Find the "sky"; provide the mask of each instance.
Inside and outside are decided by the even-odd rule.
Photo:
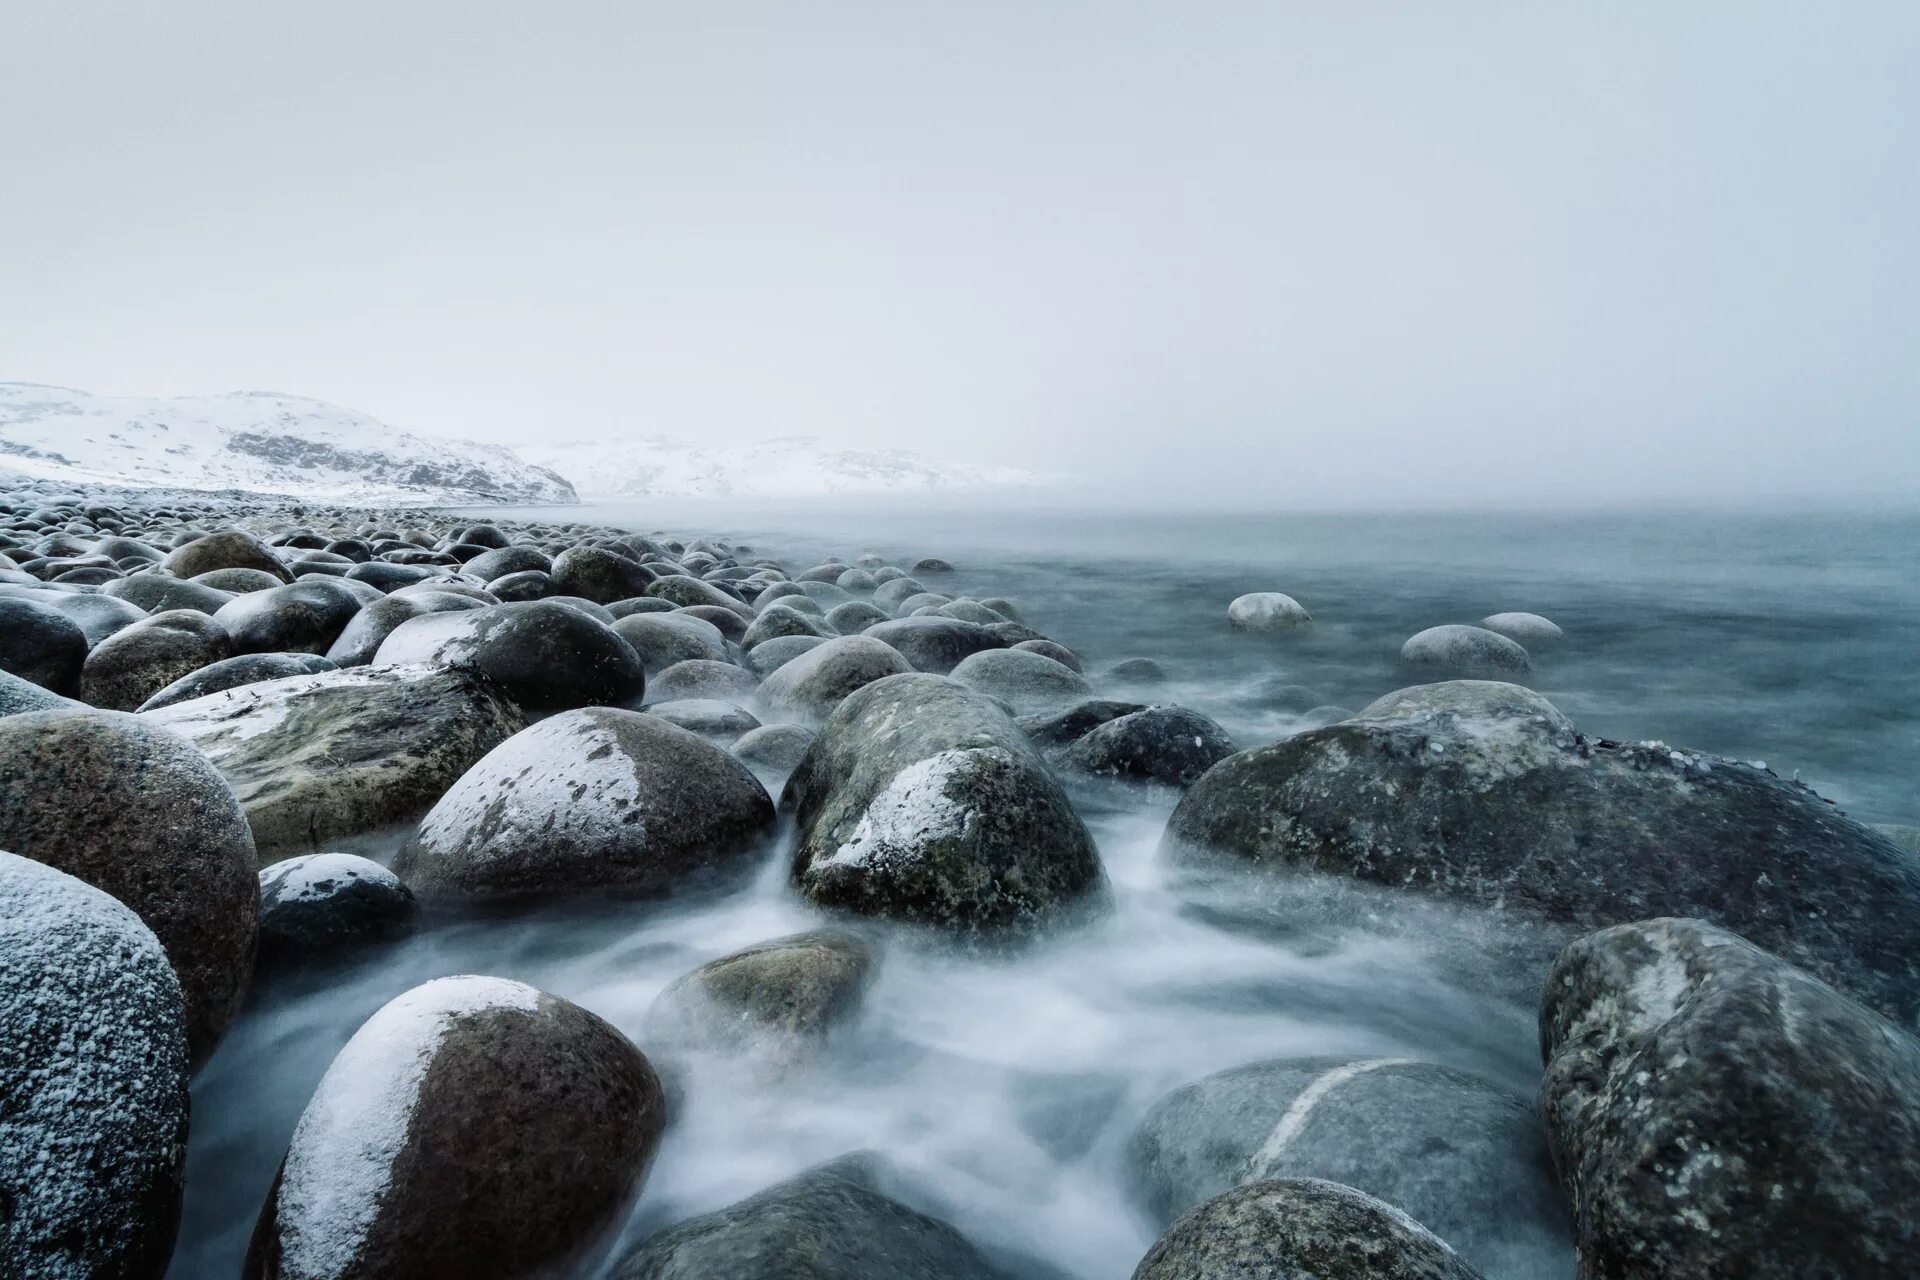
[[[343,0],[0,0],[0,377],[142,396],[271,389],[336,401],[411,430],[503,442],[657,434],[718,443],[793,434],[1076,476],[1106,499],[1289,507],[1539,505],[1920,497],[1920,4],[1717,0],[1078,3],[742,2]]]

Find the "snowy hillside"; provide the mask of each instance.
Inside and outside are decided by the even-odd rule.
[[[583,494],[593,497],[669,496],[682,497],[807,497],[842,494],[896,494],[973,492],[1029,488],[1053,483],[1050,478],[1009,467],[981,466],[935,460],[907,452],[830,449],[811,437],[786,437],[749,444],[708,446],[651,436],[611,443],[577,442],[520,445],[519,451],[528,458],[570,478]]]
[[[374,505],[528,503],[575,502],[573,488],[560,476],[523,461],[507,448],[404,433],[363,414],[314,400],[266,392],[160,399],[97,396],[83,391],[25,383],[0,383],[0,471],[73,481],[209,490],[234,489],[300,496],[311,500]]]

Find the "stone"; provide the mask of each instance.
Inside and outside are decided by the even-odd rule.
[[[292,584],[243,595],[223,606],[214,616],[232,637],[234,653],[282,652],[303,652],[324,655],[364,604],[360,596],[342,582],[329,579],[306,579]]]
[[[1010,646],[1016,650],[1036,653],[1049,658],[1077,673],[1084,674],[1083,663],[1077,654],[1067,647],[1050,640],[1025,640]]]
[[[1146,704],[1106,699],[1091,699],[1060,711],[1038,713],[1020,717],[1016,723],[1032,742],[1044,752],[1052,753],[1069,746],[1098,727],[1118,718],[1146,710]]]
[[[294,676],[316,674],[337,669],[327,658],[305,653],[255,653],[225,659],[200,668],[166,686],[139,706],[137,711],[150,711],[252,684]]]
[[[806,636],[783,636],[764,642],[745,652],[744,659],[747,668],[763,679],[790,661],[826,642],[826,637]]]
[[[1564,640],[1566,634],[1560,627],[1541,615],[1525,612],[1503,612],[1484,618],[1480,626],[1511,639],[1530,650],[1548,647]]]
[[[409,888],[388,869],[364,857],[334,852],[301,855],[274,863],[259,873],[261,903],[259,962],[262,969],[277,969],[356,956],[368,947],[407,936],[418,928],[420,909]]]
[[[976,690],[1005,700],[1020,714],[1029,714],[1077,703],[1089,697],[1093,691],[1085,678],[1057,661],[1034,652],[1016,649],[982,651],[965,659],[952,669],[951,678]]]
[[[235,597],[233,593],[219,590],[201,583],[157,573],[141,573],[103,586],[102,594],[124,600],[150,613],[179,609],[189,609],[210,615]]]
[[[644,694],[645,674],[640,657],[618,632],[577,610],[551,600],[488,606],[474,611],[431,614],[404,622],[389,635],[375,654],[374,667],[423,664],[471,669],[485,676],[529,713],[538,714],[589,706],[624,706],[637,704]]]
[[[730,663],[706,659],[692,659],[673,664],[650,679],[646,693],[647,703],[692,698],[745,702],[752,699],[761,682],[750,672]]]
[[[1231,602],[1228,608],[1229,625],[1236,630],[1262,632],[1281,632],[1297,630],[1312,624],[1312,616],[1294,597],[1278,592],[1257,592],[1241,595]]]
[[[866,636],[835,638],[794,658],[767,676],[759,687],[759,698],[768,709],[804,722],[823,719],[850,694],[879,679],[913,670],[904,657],[886,644]]]
[[[437,613],[467,612],[483,607],[487,603],[452,591],[424,590],[420,587],[407,587],[366,605],[353,615],[325,651],[326,656],[338,667],[366,665],[372,662],[383,642],[401,625],[414,618]]]
[[[132,711],[166,687],[232,655],[232,640],[218,620],[192,610],[170,610],[153,616],[114,635],[92,650],[82,668],[79,692],[83,701],[106,709]]]
[[[88,640],[80,625],[49,605],[16,597],[0,596],[0,670],[64,697],[78,692],[80,673],[89,651]]]
[[[1068,770],[1089,777],[1148,783],[1177,788],[1191,787],[1211,767],[1239,751],[1235,743],[1217,723],[1196,712],[1177,706],[1162,706],[1139,711],[1107,721],[1088,732],[1066,749],[1061,762]]]
[[[1429,628],[1408,639],[1400,651],[1400,661],[1404,667],[1465,676],[1499,677],[1527,673],[1531,668],[1530,658],[1525,648],[1505,636],[1484,628],[1453,624]]]
[[[684,661],[726,662],[727,650],[722,635],[710,623],[676,612],[630,614],[617,619],[611,629],[633,648],[649,678]]]
[[[698,698],[684,698],[648,704],[645,709],[647,713],[694,733],[726,743],[760,726],[759,720],[750,712],[734,703],[718,699]]]
[[[800,636],[826,638],[831,630],[823,618],[817,622],[798,609],[784,603],[777,603],[764,609],[748,627],[740,642],[744,649],[750,650],[769,640],[786,636]]]
[[[194,540],[175,549],[165,559],[163,567],[178,578],[197,578],[212,572],[231,569],[250,569],[270,576],[278,583],[291,582],[292,574],[268,546],[255,537],[237,530],[222,530]]]
[[[554,559],[550,573],[556,593],[577,596],[604,605],[631,598],[645,596],[656,575],[637,561],[611,551],[596,547],[576,546],[563,552]]]
[[[767,1066],[786,1068],[802,1064],[857,1015],[878,959],[862,939],[841,929],[823,929],[768,941],[711,961],[674,982],[658,997],[646,1016],[646,1040],[658,1056],[719,1055],[733,1061],[746,1057]]]
[[[795,768],[811,746],[817,735],[803,725],[788,723],[761,726],[742,735],[731,745],[733,754],[751,767],[783,775]]]

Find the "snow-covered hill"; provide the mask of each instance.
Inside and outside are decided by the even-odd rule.
[[[575,490],[560,475],[527,463],[504,447],[404,433],[361,413],[302,397],[263,392],[160,399],[97,396],[83,391],[25,383],[0,383],[0,470],[71,481],[204,490],[234,489],[296,496],[318,501],[371,505],[546,504],[576,502]]]
[[[983,466],[937,460],[902,451],[832,450],[813,437],[787,437],[739,445],[695,445],[657,435],[607,443],[581,441],[519,445],[522,455],[569,478],[583,494],[592,497],[672,496],[677,497],[766,497],[797,498],[844,494],[898,494],[951,493],[1030,488],[1054,483],[1050,478],[1006,466]]]

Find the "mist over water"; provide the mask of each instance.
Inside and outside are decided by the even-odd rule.
[[[647,503],[540,511],[535,516],[731,538],[800,570],[828,555],[876,552],[903,566],[933,554],[957,564],[939,591],[1012,598],[1030,625],[1083,654],[1090,675],[1123,657],[1153,657],[1173,678],[1150,697],[1202,710],[1250,748],[1304,727],[1299,685],[1319,704],[1354,709],[1403,684],[1396,651],[1414,630],[1506,610],[1540,611],[1566,628],[1565,645],[1536,655],[1534,684],[1592,735],[1662,740],[1768,763],[1870,821],[1916,821],[1911,769],[1920,754],[1920,676],[1911,659],[1920,618],[1920,516],[1764,514],[1193,516],[671,508]],[[1090,1279],[1127,1276],[1158,1231],[1130,1196],[1123,1148],[1143,1112],[1170,1089],[1222,1068],[1281,1055],[1388,1055],[1426,1059],[1477,1072],[1529,1098],[1539,1080],[1535,997],[1556,937],[1487,933],[1480,918],[1389,896],[1300,881],[1263,885],[1224,873],[1175,872],[1156,856],[1166,803],[1082,796],[1113,889],[1108,916],[1010,957],[955,956],[913,933],[879,932],[886,953],[861,1020],[813,1072],[772,1077],[756,1062],[703,1062],[680,1078],[672,1123],[623,1241],[745,1197],[806,1166],[864,1147],[886,1152],[905,1175],[898,1198],[945,1217],[1019,1274]],[[334,1053],[385,1000],[430,977],[474,971],[523,980],[585,1005],[646,1047],[645,1011],[666,985],[703,961],[824,920],[788,889],[785,829],[750,880],[667,902],[554,907],[510,918],[445,922],[338,973],[265,986],[196,1082],[187,1207],[172,1277],[232,1275],[297,1118]],[[1278,638],[1229,631],[1227,601],[1250,590],[1285,590],[1315,614],[1310,632]],[[1574,1273],[1572,1254],[1479,1260],[1491,1280],[1556,1280]],[[408,833],[392,832],[371,851],[389,855]]]

